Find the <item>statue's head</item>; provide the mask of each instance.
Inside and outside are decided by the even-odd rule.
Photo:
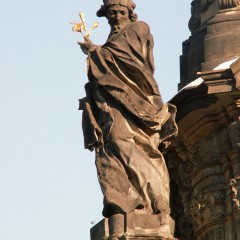
[[[107,18],[110,25],[113,29],[117,29],[121,28],[125,25],[130,22],[133,22],[137,20],[137,16],[138,15],[133,12],[136,6],[137,5],[131,1],[133,0],[103,0],[103,4],[104,3],[98,11],[97,14],[98,17],[103,17],[103,16]]]

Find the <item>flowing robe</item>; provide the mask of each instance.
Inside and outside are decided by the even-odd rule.
[[[107,42],[102,46],[95,46],[90,49],[88,56],[89,64],[88,75],[89,81],[86,85],[86,98],[80,101],[80,107],[83,111],[83,128],[85,147],[96,152],[96,163],[98,178],[104,197],[104,206],[103,215],[109,217],[115,212],[111,209],[118,209],[122,212],[129,213],[140,207],[146,213],[157,213],[162,211],[169,212],[169,176],[163,156],[158,148],[159,144],[170,140],[176,135],[177,129],[175,122],[175,107],[169,104],[163,104],[154,76],[153,47],[153,40],[148,24],[138,21],[130,24],[110,34]]]
[[[240,0],[218,0],[218,3],[220,7],[220,9],[224,9],[233,8],[239,6],[240,6]]]

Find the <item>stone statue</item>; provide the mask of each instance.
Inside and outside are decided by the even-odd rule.
[[[130,0],[104,0],[103,4],[97,13],[99,17],[106,17],[111,28],[108,38],[105,44],[101,46],[94,45],[86,36],[85,41],[79,43],[83,52],[88,55],[88,74],[89,82],[85,85],[86,97],[80,101],[80,107],[83,111],[83,130],[86,149],[95,150],[98,179],[104,196],[104,204],[103,215],[108,218],[116,214],[136,213],[151,214],[170,213],[169,202],[169,175],[163,155],[159,149],[159,145],[164,147],[177,133],[175,118],[176,108],[170,104],[163,104],[157,84],[154,78],[153,39],[149,27],[146,23],[137,20],[137,16],[134,12],[136,5]]]

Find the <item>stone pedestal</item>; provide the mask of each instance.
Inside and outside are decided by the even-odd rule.
[[[145,239],[152,240],[174,240],[173,236],[174,232],[174,222],[170,216],[165,214],[154,215],[144,214],[136,214],[132,213],[124,215],[120,214],[116,214],[108,219],[104,219],[94,226],[91,230],[91,240],[116,240],[120,239],[125,240],[147,240]]]

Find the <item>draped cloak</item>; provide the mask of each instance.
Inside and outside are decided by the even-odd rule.
[[[140,21],[126,24],[123,28],[110,34],[106,43],[101,46],[94,46],[89,50],[88,59],[89,66],[88,71],[89,82],[85,85],[86,97],[80,101],[80,107],[83,111],[83,117],[82,121],[85,147],[96,152],[96,163],[98,178],[104,197],[104,207],[103,214],[106,218],[111,215],[110,206],[115,206],[123,212],[128,213],[141,206],[145,212],[150,213],[162,211],[169,211],[169,176],[163,156],[158,148],[159,144],[172,139],[177,134],[177,128],[175,122],[175,116],[176,108],[170,104],[163,104],[158,87],[153,75],[154,71],[153,51],[153,39],[147,24]]]

